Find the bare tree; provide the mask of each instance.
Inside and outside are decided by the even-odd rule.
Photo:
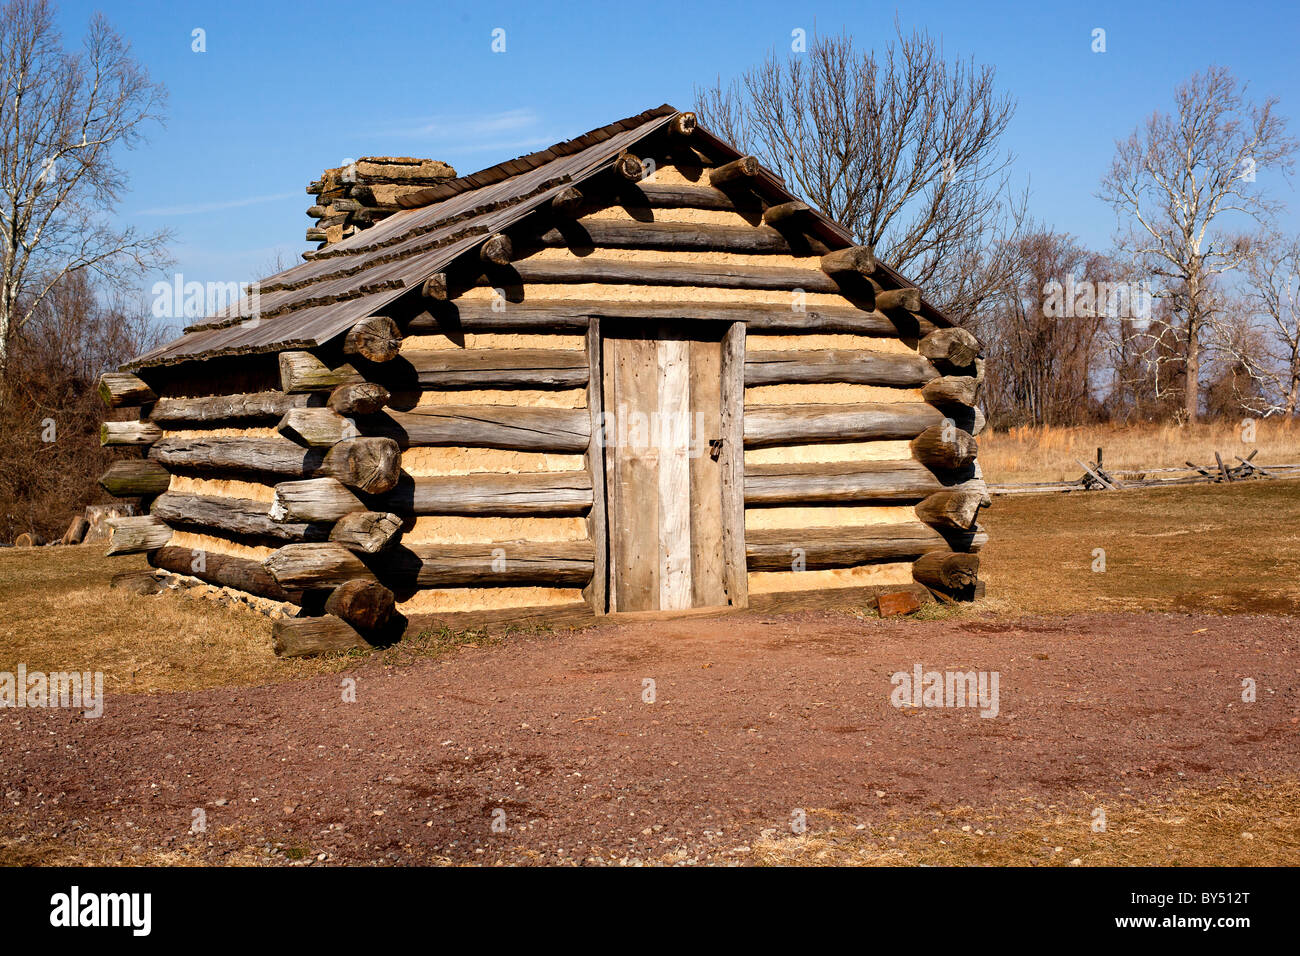
[[[696,90],[697,110],[704,125],[756,156],[825,214],[848,227],[860,243],[874,247],[883,259],[923,287],[929,297],[960,322],[974,315],[1001,281],[986,255],[997,239],[1010,239],[1014,228],[998,234],[1007,221],[1006,173],[1012,157],[999,151],[999,141],[1014,112],[1014,101],[996,90],[993,68],[945,58],[942,48],[928,33],[903,34],[895,25],[896,40],[881,53],[858,50],[851,36],[812,37],[805,52],[793,52],[780,60],[775,53],[734,81]]]
[[[129,46],[98,13],[92,18],[80,50],[65,50],[54,22],[54,12],[47,0],[13,0],[0,9],[0,382],[6,378],[14,335],[29,322],[55,288],[71,274],[87,270],[110,284],[163,261],[167,232],[144,235],[131,228],[118,228],[107,221],[126,185],[126,176],[116,162],[115,151],[140,143],[144,125],[160,119],[166,93],[130,55]]]
[[[97,480],[112,460],[133,455],[132,451],[100,446],[98,430],[106,412],[94,386],[101,372],[159,344],[166,332],[153,323],[147,305],[140,296],[106,295],[92,283],[93,274],[82,269],[65,276],[31,312],[31,319],[11,338],[13,368],[21,369],[0,392],[0,540],[8,541],[21,532],[36,532],[49,539],[62,533],[71,517],[89,504],[107,499]]]
[[[1105,302],[1097,302],[1094,294],[1076,295],[1075,290],[1103,288],[1111,277],[1108,259],[1082,246],[1074,237],[1029,225],[1024,235],[993,250],[995,257],[1005,264],[1003,282],[972,326],[989,351],[984,397],[988,418],[995,426],[1074,424],[1091,419],[1097,411],[1093,394],[1094,376],[1103,353],[1103,331],[1108,320]]]
[[[1253,348],[1240,347],[1234,339],[1225,344],[1247,373],[1259,386],[1262,398],[1252,410],[1264,415],[1280,413],[1290,419],[1300,408],[1300,235],[1286,237],[1272,233],[1259,239],[1246,267],[1247,279],[1243,292],[1258,336],[1247,341]]]
[[[1175,113],[1155,112],[1124,141],[1118,142],[1112,168],[1103,178],[1099,195],[1114,207],[1122,227],[1116,243],[1137,270],[1158,282],[1157,295],[1172,299],[1173,309],[1163,311],[1169,330],[1154,325],[1149,334],[1153,349],[1167,346],[1166,330],[1179,336],[1184,372],[1183,416],[1194,423],[1199,413],[1201,339],[1213,316],[1209,303],[1215,278],[1239,268],[1250,254],[1246,235],[1228,230],[1231,225],[1268,222],[1279,207],[1255,183],[1258,171],[1288,173],[1292,166],[1296,143],[1286,135],[1286,120],[1276,112],[1274,97],[1257,104],[1247,101],[1246,90],[1226,68],[1212,67],[1182,83],[1175,92]]]

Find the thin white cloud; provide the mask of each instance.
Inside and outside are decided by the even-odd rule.
[[[138,211],[137,215],[158,216],[173,216],[205,213],[294,198],[299,193],[283,193],[272,195],[268,195],[197,204],[168,207],[157,207]]]
[[[494,142],[459,146],[458,151],[467,154],[486,152],[496,152],[502,154],[524,152],[529,152],[553,145],[556,141],[556,137],[538,137],[529,139],[507,142]]]
[[[523,108],[503,111],[495,114],[471,116],[442,116],[426,117],[405,121],[393,121],[377,132],[378,136],[405,137],[418,139],[462,141],[467,138],[481,138],[485,135],[518,132],[537,126],[542,120],[534,110]]]

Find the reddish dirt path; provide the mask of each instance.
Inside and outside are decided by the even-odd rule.
[[[1050,801],[1081,791],[1146,793],[1238,775],[1289,776],[1300,770],[1300,622],[1288,618],[1102,614],[1005,622],[880,622],[821,612],[771,617],[748,616],[607,627],[561,636],[529,636],[395,669],[369,663],[354,672],[357,703],[341,702],[340,675],[258,688],[108,698],[104,718],[91,721],[60,711],[0,711],[0,791],[6,793],[0,831],[12,833],[18,817],[48,834],[77,821],[149,849],[193,848],[214,862],[250,843],[279,842],[339,862],[512,861],[623,857],[654,860],[674,852],[713,862],[740,861],[763,828],[787,828],[793,808],[834,809],[867,823],[891,809],[1007,804],[1025,795]],[[897,709],[890,704],[890,674],[924,668],[999,671],[1000,715],[982,720],[974,710]],[[207,810],[209,849],[188,833],[194,807]],[[1258,702],[1241,702],[1242,677],[1257,680]],[[505,809],[508,834],[490,831],[495,808]],[[642,678],[656,681],[657,702],[642,702]]]

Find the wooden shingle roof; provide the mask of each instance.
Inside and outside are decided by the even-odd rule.
[[[318,253],[313,259],[260,282],[258,314],[250,319],[239,314],[247,305],[233,305],[187,328],[184,335],[129,362],[126,370],[202,359],[322,345],[441,269],[492,233],[507,227],[566,187],[601,170],[634,143],[663,126],[678,111],[665,104],[538,152],[433,187],[432,204],[398,213]]]
[[[316,347],[330,341],[479,245],[487,236],[511,226],[564,189],[606,169],[621,153],[668,124],[679,112],[667,103],[542,150],[428,188],[400,203],[411,207],[316,253],[311,259],[260,282],[256,316],[249,318],[247,302],[236,303],[186,328],[182,336],[125,364],[124,371],[220,357]],[[816,230],[833,249],[853,244],[853,238],[845,229],[820,214],[814,214]],[[794,199],[782,182],[764,169],[756,188],[773,203]],[[703,151],[730,159],[741,155],[730,145],[697,126]],[[952,322],[925,303],[922,312],[941,326]],[[887,267],[883,270],[901,285],[910,284]]]

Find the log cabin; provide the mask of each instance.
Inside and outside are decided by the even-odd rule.
[[[273,626],[276,652],[288,655],[381,643],[434,622],[455,624],[713,608],[795,608],[910,589],[958,601],[978,595],[979,509],[990,502],[976,462],[981,346],[849,232],[794,196],[776,175],[699,125],[694,115],[666,105],[465,177],[430,161],[382,158],[327,173],[307,189],[318,196],[306,261],[259,283],[254,308],[247,297],[187,327],[183,335],[104,376],[100,389],[109,408],[130,410],[103,424],[104,443],[138,446],[141,458],[115,464],[101,481],[114,496],[141,498],[148,514],[116,520],[109,553],[145,552],[154,567],[289,604],[295,612]],[[384,163],[417,170],[391,190]]]

